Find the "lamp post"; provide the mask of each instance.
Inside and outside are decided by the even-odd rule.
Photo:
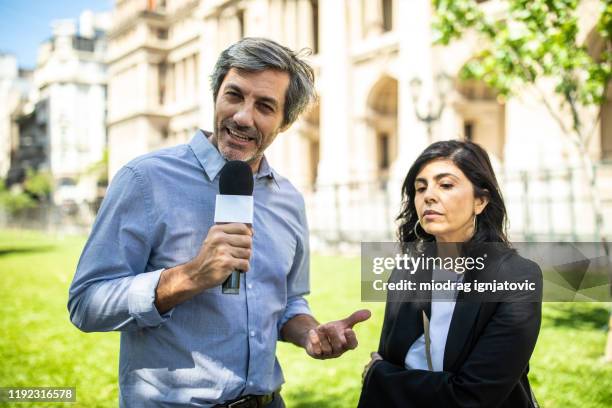
[[[410,80],[410,86],[415,115],[419,121],[424,122],[427,128],[428,142],[432,142],[432,128],[434,123],[439,120],[445,107],[446,97],[452,86],[452,80],[450,76],[444,73],[439,73],[436,77],[435,83],[437,90],[437,98],[430,99],[427,104],[428,108],[426,113],[422,113],[418,107],[420,100],[422,84],[422,80],[420,78],[416,77]],[[433,106],[435,102],[437,106]]]

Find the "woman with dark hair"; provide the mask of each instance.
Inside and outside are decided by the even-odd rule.
[[[528,295],[513,293],[510,297],[486,296],[475,291],[455,290],[450,298],[439,297],[435,291],[414,292],[398,301],[389,292],[378,352],[374,353],[363,374],[364,382],[358,407],[533,407],[537,405],[527,378],[529,360],[535,346],[541,322],[541,269],[534,263],[521,257],[511,248],[506,235],[506,208],[487,152],[475,143],[454,140],[434,143],[425,149],[409,170],[402,187],[402,207],[399,217],[399,238],[405,253],[415,246],[430,255],[473,256],[486,254],[486,264],[482,270],[473,269],[460,274],[458,270],[445,270],[439,267],[423,268],[416,272],[422,281],[428,282],[450,274],[455,281],[463,283],[490,282],[534,282],[537,289]],[[395,279],[396,269],[390,279]]]

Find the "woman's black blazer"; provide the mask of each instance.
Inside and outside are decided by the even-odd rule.
[[[529,360],[535,346],[541,324],[541,292],[542,274],[538,264],[521,257],[513,251],[505,251],[492,262],[488,262],[484,270],[465,277],[466,281],[481,278],[521,282],[527,279],[531,282],[537,282],[537,294],[528,301],[479,301],[475,292],[459,293],[450,325],[443,361],[443,371],[439,372],[404,368],[404,359],[411,344],[423,334],[422,310],[430,316],[431,302],[387,302],[380,343],[378,352],[384,360],[375,363],[366,375],[358,407],[363,408],[382,407],[386,408],[399,407],[500,407],[517,408],[538,406],[528,382]]]

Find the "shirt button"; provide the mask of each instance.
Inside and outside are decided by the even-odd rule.
[[[250,331],[250,336],[253,337],[255,336],[255,331]]]
[[[252,288],[252,284],[248,283],[250,284],[247,284],[247,288],[250,289]]]
[[[253,382],[251,381],[249,381],[248,384],[249,386],[253,386]]]

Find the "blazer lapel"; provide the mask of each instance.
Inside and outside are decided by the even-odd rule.
[[[467,271],[463,282],[471,282],[472,287],[472,291],[468,293],[460,292],[458,295],[450,326],[446,344],[443,365],[444,370],[456,371],[458,360],[462,353],[468,349],[468,341],[473,333],[475,325],[482,307],[481,295],[474,291],[474,279],[492,281],[500,263],[510,252],[502,245],[489,244],[477,247],[471,254],[474,257],[485,254],[488,254],[488,262],[485,269],[481,271]]]
[[[481,302],[467,299],[460,299],[458,298],[454,310],[445,347],[443,363],[443,369],[446,371],[454,371],[454,366],[462,351],[464,351],[478,317],[481,307]]]
[[[385,325],[388,325],[385,338],[385,351],[387,360],[399,366],[404,366],[405,357],[410,347],[424,332],[422,313],[424,310],[428,318],[431,318],[431,291],[427,291],[423,292],[419,291],[414,298],[419,300],[405,301],[392,303],[387,305],[391,312],[385,318]],[[419,275],[417,281],[430,281],[432,275],[431,270],[422,270],[417,272]]]

